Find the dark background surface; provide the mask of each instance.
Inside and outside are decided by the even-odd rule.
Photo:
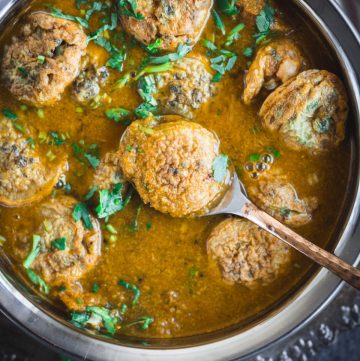
[[[322,312],[316,319],[300,331],[268,348],[260,355],[249,358],[258,361],[360,361],[360,294],[347,286],[327,309]],[[0,361],[60,361],[61,357],[56,353],[24,333],[18,328],[10,323],[4,316],[0,315]],[[360,0],[336,0],[346,8],[359,30],[360,26]]]

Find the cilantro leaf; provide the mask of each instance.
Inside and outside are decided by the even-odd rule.
[[[138,20],[143,20],[144,18],[145,17],[141,14],[137,12],[137,1],[135,0],[118,0],[119,13],[124,16],[133,17]]]
[[[228,156],[224,154],[221,154],[215,158],[212,165],[213,177],[216,181],[220,183],[224,181],[225,178],[227,173],[228,161]]]
[[[40,245],[41,237],[38,235],[34,234],[32,240],[33,244],[32,245],[32,249],[23,263],[23,267],[26,269],[29,269],[31,265],[39,254],[40,252]]]
[[[18,118],[18,116],[8,108],[4,108],[2,111],[3,115],[7,118],[11,120],[17,120]]]
[[[152,64],[162,64],[179,60],[183,58],[192,50],[192,46],[190,46],[186,44],[180,43],[175,53],[172,53],[165,55],[157,57],[150,57],[149,59],[149,63]]]
[[[90,230],[93,229],[93,225],[90,217],[90,213],[88,209],[86,204],[82,202],[78,202],[75,206],[72,213],[72,216],[75,222],[77,222],[81,219],[85,227],[85,228]]]
[[[84,157],[88,162],[92,168],[96,169],[99,165],[100,164],[100,160],[96,157],[92,155],[89,153],[84,153]]]
[[[121,279],[118,282],[118,284],[126,289],[131,291],[134,293],[134,297],[132,303],[132,305],[135,305],[138,301],[140,297],[141,293],[140,289],[135,285],[127,282]]]
[[[216,27],[221,31],[222,35],[225,35],[226,32],[224,23],[219,15],[216,11],[217,10],[212,10],[212,14],[214,22]]]
[[[152,54],[154,54],[158,52],[160,47],[161,47],[162,43],[162,39],[161,38],[157,38],[154,42],[146,46],[145,49]]]
[[[260,33],[266,33],[270,31],[272,23],[273,23],[275,14],[275,9],[267,3],[256,18],[256,24],[257,28]]]
[[[32,270],[30,269],[26,269],[27,274],[29,278],[35,285],[39,286],[41,292],[48,294],[49,292],[49,287],[42,278],[38,275]]]
[[[118,183],[114,185],[112,190],[103,189],[99,191],[99,198],[100,196],[99,205],[95,208],[98,218],[106,218],[119,211],[124,208],[124,203],[121,191],[123,187],[123,183]]]
[[[227,15],[231,16],[235,15],[239,13],[239,9],[235,6],[236,0],[216,0],[216,4],[220,11],[226,14]]]
[[[130,114],[130,111],[127,110],[123,108],[113,108],[105,111],[105,115],[110,119],[113,120],[118,123],[120,121],[125,119],[123,118],[127,118]]]
[[[64,237],[56,239],[55,240],[51,242],[51,246],[54,248],[61,250],[66,250],[67,247],[66,242],[66,238]]]

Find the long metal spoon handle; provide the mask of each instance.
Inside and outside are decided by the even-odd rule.
[[[360,290],[360,270],[347,263],[339,258],[307,240],[296,233],[269,215],[258,208],[250,202],[242,206],[241,215],[288,244],[296,249],[317,263],[326,268],[354,287]]]

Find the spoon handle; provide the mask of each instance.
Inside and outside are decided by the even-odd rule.
[[[326,268],[354,287],[360,290],[360,270],[352,266],[339,258],[307,240],[296,233],[269,215],[258,208],[253,203],[247,202],[243,207],[241,211],[241,215],[288,244],[308,257],[315,262]]]

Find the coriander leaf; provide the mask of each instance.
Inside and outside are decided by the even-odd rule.
[[[116,121],[114,122],[118,122],[122,120],[130,115],[130,111],[127,110],[123,108],[113,108],[105,111],[105,115],[110,119]]]
[[[157,38],[154,42],[146,46],[145,49],[152,54],[154,54],[158,52],[160,47],[162,46],[162,40],[161,38]]]
[[[228,156],[224,154],[221,154],[215,158],[212,165],[213,177],[216,181],[220,183],[224,181],[226,177],[227,173],[228,161]]]
[[[216,45],[214,43],[207,39],[204,39],[203,42],[203,46],[208,49],[212,51],[214,51],[218,50]]]
[[[13,112],[9,109],[8,108],[4,108],[2,111],[3,115],[7,118],[11,120],[17,120],[18,118],[18,116]]]
[[[54,17],[60,18],[64,19],[78,22],[79,24],[85,28],[88,28],[89,26],[89,25],[88,21],[78,16],[68,15],[70,14],[64,14],[61,10],[56,8],[51,5],[48,5],[48,7],[51,11],[51,15]]]
[[[44,64],[46,59],[45,56],[41,55],[38,55],[37,58],[37,62],[40,64]]]
[[[84,153],[84,157],[89,163],[92,168],[95,169],[99,166],[100,162],[100,160],[94,156],[88,153]]]
[[[216,4],[220,11],[230,16],[235,15],[239,13],[239,9],[235,6],[236,0],[216,0]]]
[[[32,250],[24,261],[23,263],[23,267],[26,269],[29,269],[31,265],[39,254],[40,252],[40,245],[41,237],[38,235],[34,234],[32,240],[33,244],[32,245]]]
[[[244,56],[249,58],[252,57],[254,51],[253,47],[248,47],[243,50],[243,54]]]
[[[95,284],[94,282],[91,288],[91,292],[96,294],[99,290],[100,289],[100,285],[99,284],[95,282]]]
[[[135,0],[118,0],[119,13],[124,16],[133,17],[138,20],[143,20],[144,18],[145,17],[141,14],[137,12],[137,1]]]
[[[96,208],[96,212],[99,218],[106,218],[119,211],[124,208],[124,204],[121,191],[123,187],[123,183],[118,183],[114,185],[113,190],[107,190],[107,189],[99,191],[99,198],[100,196],[99,204]]]
[[[35,285],[39,286],[41,292],[48,294],[49,292],[49,287],[42,278],[38,275],[32,270],[30,269],[26,269],[27,274],[29,278]]]
[[[93,307],[87,307],[86,310],[88,313],[92,313],[98,316],[102,319],[104,326],[108,333],[112,335],[115,334],[116,330],[116,325],[118,321],[117,318],[110,315],[110,311],[103,307],[97,307],[91,306]]]
[[[77,222],[81,219],[85,227],[85,228],[90,230],[93,229],[93,225],[91,220],[90,213],[88,209],[86,204],[82,202],[78,202],[75,206],[73,210],[72,216],[75,222]]]
[[[64,237],[56,239],[50,243],[52,247],[63,251],[64,249],[65,251],[67,247],[66,244],[66,238]]]
[[[179,60],[183,58],[192,50],[192,46],[187,45],[182,43],[180,43],[175,53],[171,53],[163,56],[155,57],[150,57],[149,59],[149,63],[152,64],[162,64]]]
[[[135,285],[127,282],[123,280],[119,280],[118,283],[121,286],[128,290],[132,291],[134,294],[134,299],[133,297],[132,305],[135,305],[138,301],[140,297],[141,293],[140,289]]]
[[[230,46],[234,41],[239,39],[240,35],[239,33],[245,28],[245,24],[244,23],[240,23],[231,30],[228,34],[226,39],[225,46]]]
[[[212,10],[212,14],[214,21],[216,27],[220,30],[223,35],[226,33],[225,26],[221,18],[217,12],[215,11],[217,10]]]
[[[147,117],[151,114],[157,111],[157,106],[154,106],[148,103],[142,103],[136,108],[134,112],[137,117],[140,118],[145,118]]]
[[[269,32],[274,21],[275,11],[273,7],[268,4],[267,3],[256,18],[256,24],[257,28],[260,33],[265,33]]]
[[[59,133],[54,131],[50,131],[49,134],[53,139],[54,144],[57,145],[61,145],[65,144],[65,140],[60,138]]]

